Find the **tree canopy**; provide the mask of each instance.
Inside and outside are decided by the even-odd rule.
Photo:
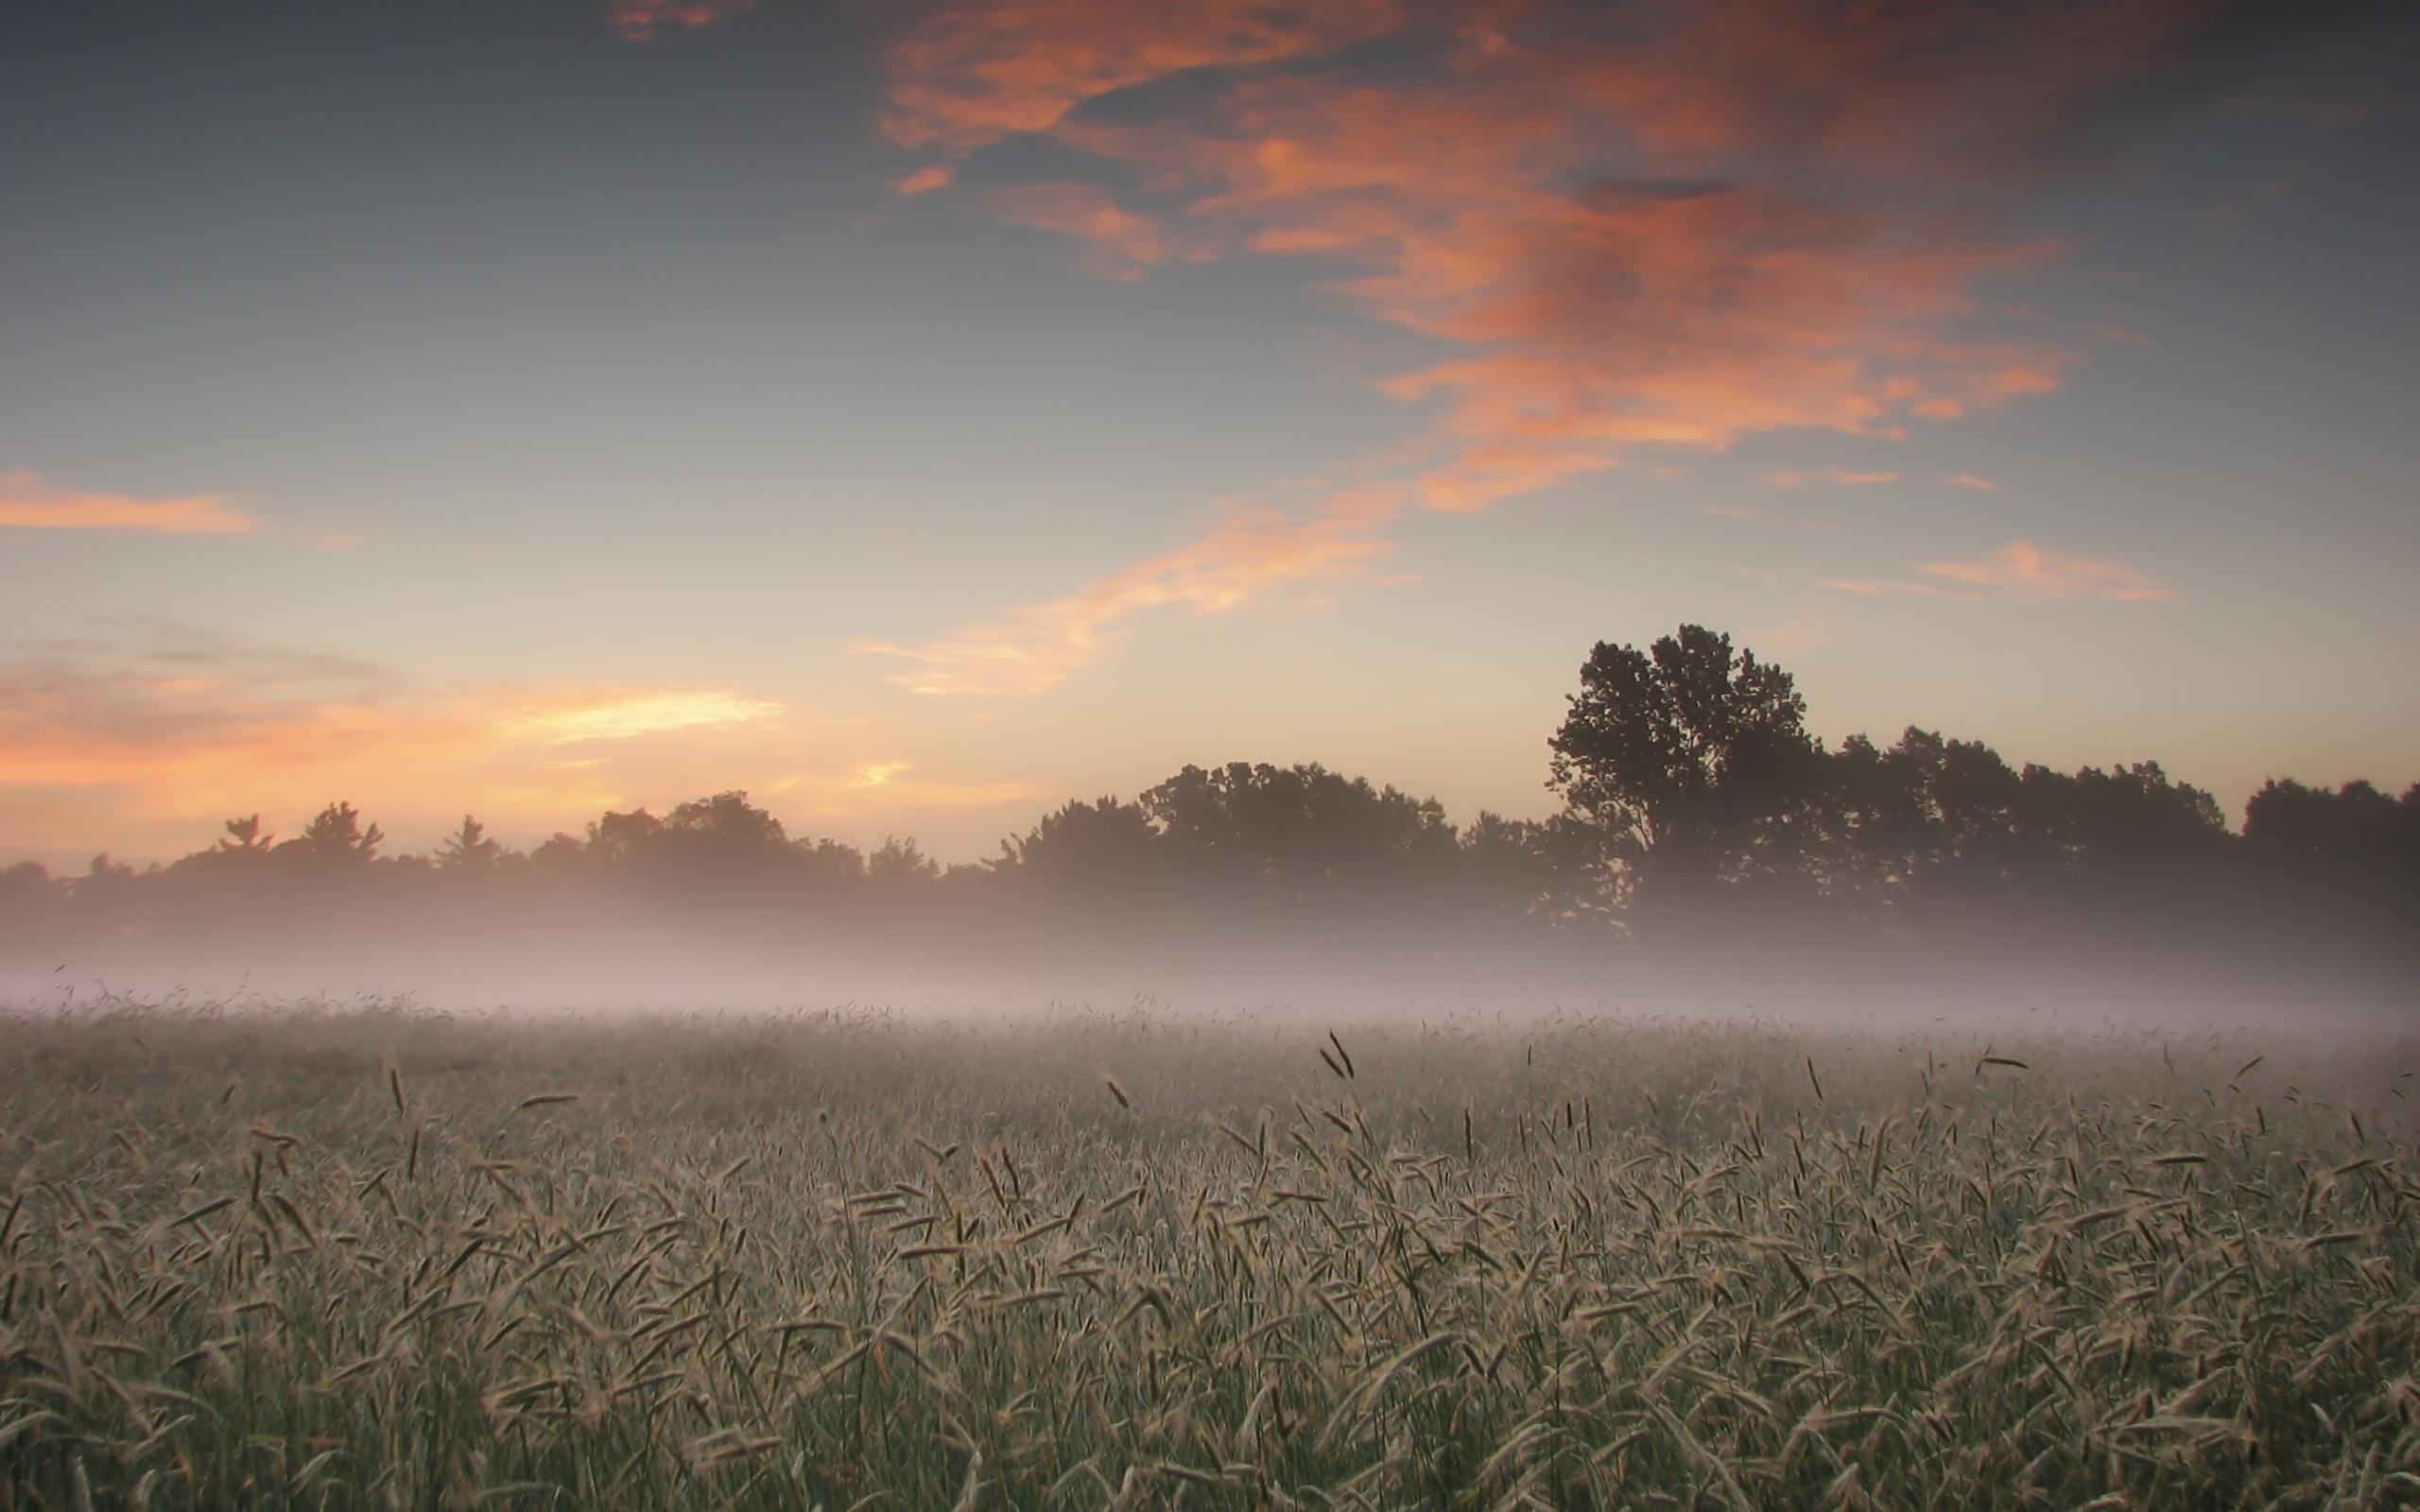
[[[0,954],[25,958],[146,941],[268,953],[302,927],[337,936],[413,919],[435,934],[538,935],[584,918],[681,920],[782,941],[844,940],[908,928],[956,950],[1013,937],[1211,949],[1247,929],[1355,941],[1427,957],[1489,951],[1657,948],[2030,953],[2119,944],[2219,957],[2232,951],[2410,962],[2420,887],[2420,785],[2394,797],[2364,781],[2328,788],[2273,780],[2253,797],[2236,833],[2212,798],[2148,759],[2069,770],[2013,765],[1985,744],[1910,727],[1887,746],[1858,733],[1830,747],[1807,730],[1807,706],[1789,673],[1714,630],[1688,624],[1643,647],[1607,642],[1591,648],[1547,751],[1547,782],[1562,811],[1536,820],[1485,813],[1458,827],[1437,801],[1312,764],[1189,765],[1136,795],[1067,801],[978,864],[943,867],[903,835],[867,851],[828,837],[796,835],[744,791],[726,791],[654,811],[611,812],[523,853],[468,814],[430,854],[390,853],[384,832],[347,801],[327,802],[282,841],[252,813],[178,863],[138,870],[104,856],[66,876],[28,863],[0,870]]]

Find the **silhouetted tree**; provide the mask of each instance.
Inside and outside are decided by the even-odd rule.
[[[587,842],[581,837],[559,831],[534,849],[529,857],[532,867],[542,872],[560,876],[583,870],[588,864]]]
[[[349,801],[327,804],[305,827],[299,836],[276,848],[279,854],[291,856],[320,866],[368,866],[386,836],[375,823],[364,826],[360,815]]]
[[[1703,627],[1686,625],[1646,649],[1601,642],[1590,653],[1563,725],[1551,738],[1550,789],[1563,795],[1570,814],[1594,829],[1621,901],[1634,910],[1669,915],[1713,908],[1722,888],[1800,879],[1806,866],[1807,809],[1820,783],[1820,747],[1804,729],[1805,706],[1789,674]]]
[[[1440,875],[1456,852],[1457,836],[1434,799],[1420,799],[1309,764],[1288,767],[1235,763],[1215,768],[1189,766],[1141,795],[1140,808],[1165,838],[1172,866],[1216,890],[1274,905],[1371,900],[1413,892],[1423,878]]]
[[[435,858],[436,865],[444,869],[482,869],[494,867],[506,853],[503,845],[486,834],[485,825],[466,813],[458,827],[442,841]]]
[[[2324,938],[2334,953],[2384,949],[2407,962],[2420,952],[2420,783],[2394,799],[2366,781],[2350,782],[2334,790],[2272,779],[2247,802],[2242,843],[2259,905],[2272,928],[2290,927]]]
[[[942,875],[939,863],[923,853],[914,839],[887,836],[883,844],[866,859],[866,876],[876,886],[896,891],[931,883]]]
[[[1000,855],[991,865],[995,872],[1012,874],[1020,884],[1053,892],[1112,892],[1135,886],[1150,874],[1156,860],[1159,837],[1143,807],[1105,796],[1095,801],[1073,800],[1046,815],[1021,838],[1002,840]]]
[[[2287,973],[2342,968],[2349,982],[2420,954],[2420,785],[2395,798],[2364,782],[2331,790],[2273,781],[2248,803],[2238,839],[2210,797],[2150,761],[2069,770],[2010,764],[1988,746],[1910,727],[1889,747],[1856,734],[1828,751],[1806,730],[1806,707],[1788,674],[1707,628],[1685,625],[1646,648],[1597,644],[1551,742],[1550,784],[1565,809],[1543,823],[1484,813],[1458,831],[1437,802],[1311,764],[1188,765],[1138,797],[1064,803],[980,866],[942,868],[909,839],[891,837],[869,855],[835,840],[797,836],[740,790],[601,816],[518,856],[470,816],[428,855],[382,856],[383,833],[346,802],[331,803],[283,844],[245,815],[193,856],[142,872],[102,857],[73,877],[24,864],[0,871],[0,954],[49,968],[89,947],[159,946],[163,960],[309,951],[337,965],[417,928],[423,948],[483,956],[524,938],[648,955],[712,931],[712,948],[919,960],[947,953],[1130,961],[1146,983],[1160,964],[1233,960],[1241,932],[1443,969],[1500,945],[1596,967],[1628,926],[1693,948],[1718,931],[1725,953],[1764,957],[1804,977],[1815,947],[1871,956],[1878,944],[1969,968],[1996,954],[2024,970],[2112,948]]]
[[[1452,900],[1457,908],[1482,915],[1581,923],[1601,914],[1589,875],[1587,838],[1575,827],[1560,818],[1544,822],[1510,819],[1485,809],[1461,833]]]
[[[662,822],[644,808],[627,813],[609,811],[587,825],[586,843],[581,852],[590,863],[601,869],[610,869],[631,863],[644,855],[650,841],[662,830]]]
[[[256,813],[224,821],[225,836],[218,840],[217,849],[222,851],[249,854],[266,853],[272,848],[274,836],[264,833],[260,815]]]

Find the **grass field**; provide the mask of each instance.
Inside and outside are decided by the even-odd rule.
[[[858,1015],[596,1022],[462,1020],[374,1005],[258,1014],[107,1004],[0,1020],[0,1503],[9,1507],[1214,1507],[2362,1506],[2420,1504],[2411,1043],[2298,1049],[2233,1034],[2031,1036],[1939,1022],[1917,1032],[1621,1019],[1389,1027],[1104,1018],[982,1030]]]

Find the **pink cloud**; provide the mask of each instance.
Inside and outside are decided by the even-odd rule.
[[[71,640],[34,644],[0,660],[0,799],[18,790],[50,795],[111,791],[116,816],[192,821],[198,840],[224,816],[340,795],[406,805],[441,787],[447,801],[475,794],[483,817],[566,822],[621,799],[616,783],[709,746],[721,760],[694,782],[728,781],[732,744],[755,732],[761,748],[780,742],[781,704],[714,687],[418,687],[393,669],[335,656],[236,641],[195,627],[139,618],[95,621]]]
[[[2016,232],[2023,196],[2059,172],[2078,110],[2164,65],[2204,9],[2194,0],[2127,0],[2044,11],[1972,4],[1849,9],[1806,0],[1633,7],[1599,16],[1504,4],[1432,11],[1369,0],[1300,8],[1235,0],[1146,7],[1103,0],[971,0],[929,11],[892,46],[888,133],[959,156],[1011,135],[1037,135],[1126,173],[1122,187],[1038,183],[987,197],[995,215],[1082,240],[1099,271],[1128,280],[1167,261],[1246,255],[1313,258],[1337,272],[1325,287],[1376,318],[1457,349],[1381,387],[1424,418],[1384,480],[1432,510],[1468,511],[1629,464],[1642,453],[1721,451],[1753,435],[1806,430],[1897,438],[1915,421],[1946,422],[2057,387],[2076,359],[2066,345],[2010,330],[1982,297],[1985,279],[2057,257],[2060,245]],[[1084,594],[1030,607],[911,653],[924,667],[898,679],[928,693],[1049,685],[1097,650],[1051,631]],[[1176,104],[1097,113],[1086,103],[1182,73],[1201,81]],[[1383,36],[1430,66],[1371,64],[1349,47]],[[1222,538],[1221,534],[1132,568],[1139,581]],[[1896,474],[1837,470],[1815,475],[1842,486],[1892,482]],[[1023,682],[998,669],[1027,654],[1054,670]],[[1357,520],[1349,534],[1372,545],[1381,523]],[[1288,528],[1319,530],[1316,509]]]
[[[2138,601],[2166,601],[2169,591],[2141,572],[2107,559],[2050,553],[2019,539],[1981,560],[1925,563],[1919,568],[1927,577],[1911,581],[1827,579],[1827,587],[1862,594],[1902,593],[1939,597],[1995,599],[2012,601],[2054,601],[2087,598]]]
[[[632,41],[651,41],[663,28],[702,29],[752,9],[755,0],[611,0],[607,7],[607,23],[623,37]]]
[[[230,506],[220,494],[147,500],[47,485],[31,471],[18,470],[0,474],[0,527],[155,532],[175,534],[246,535],[259,532],[260,524],[253,517]]]
[[[909,146],[938,144],[960,149],[1053,127],[1081,101],[1192,69],[1277,62],[1394,30],[1402,19],[1393,0],[1329,0],[1304,6],[1272,5],[1267,0],[997,0],[936,8],[891,46],[889,60],[893,80],[883,128],[893,140]]]
[[[1103,576],[1063,598],[1018,608],[995,624],[960,631],[918,647],[863,642],[852,649],[906,662],[889,680],[914,693],[936,696],[1032,694],[1052,688],[1105,653],[1119,623],[1141,611],[1175,605],[1212,614],[1226,612],[1280,583],[1361,573],[1393,547],[1378,532],[1403,507],[1400,491],[1379,490],[1357,495],[1337,495],[1311,519],[1292,518],[1270,509],[1240,510],[1197,541]]]
[[[1992,479],[1969,472],[1959,472],[1945,475],[1941,480],[1945,484],[1976,490],[1996,492],[2001,490],[2001,485]]]
[[[1711,517],[1744,523],[1814,531],[1829,531],[1837,528],[1832,521],[1799,516],[1782,515],[1751,507],[1708,504],[1700,506],[1700,512]]]
[[[903,197],[910,197],[950,187],[955,180],[955,169],[946,165],[928,165],[915,170],[894,180],[890,186],[894,193]]]
[[[1772,471],[1763,475],[1762,481],[1771,487],[1791,489],[1802,487],[1811,481],[1821,481],[1842,487],[1864,487],[1883,485],[1898,481],[1901,475],[1895,472],[1862,472],[1835,467],[1816,474],[1795,470]]]
[[[1171,260],[1197,261],[1207,255],[1196,238],[1171,232],[1157,217],[1122,209],[1106,190],[1086,183],[1048,182],[1007,186],[991,192],[985,198],[994,213],[1006,221],[1068,235],[1087,245],[1089,268],[1102,276],[1128,283],[1142,276],[1144,269]]]

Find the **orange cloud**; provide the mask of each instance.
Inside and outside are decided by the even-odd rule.
[[[539,703],[507,720],[505,732],[556,745],[750,723],[774,717],[782,712],[782,705],[741,697],[727,691],[655,691],[651,692],[564,695]]]
[[[964,150],[1013,134],[1047,130],[1081,101],[1193,69],[1274,62],[1318,53],[1395,29],[1401,20],[1394,0],[1326,0],[1305,6],[1271,5],[1266,0],[1001,0],[997,3],[940,7],[893,44],[889,60],[894,80],[883,129],[905,146],[937,144]]]
[[[1858,472],[1835,467],[1818,474],[1791,470],[1770,472],[1761,480],[1770,486],[1779,488],[1798,488],[1815,479],[1844,487],[1876,486],[1898,481],[1900,474],[1894,472]]]
[[[743,727],[769,728],[781,706],[718,690],[643,689],[417,688],[382,666],[253,644],[160,621],[99,620],[89,634],[33,646],[0,665],[0,796],[56,812],[80,793],[112,795],[111,811],[130,821],[173,820],[199,827],[197,840],[221,816],[343,796],[406,806],[439,791],[447,804],[471,797],[490,818],[574,823],[635,780],[660,788],[684,742]],[[609,754],[589,755],[603,742],[621,743]],[[727,746],[717,745],[717,767],[730,757]],[[726,782],[719,768],[698,781]]]
[[[918,764],[900,757],[863,764],[846,774],[811,773],[789,776],[769,784],[767,792],[806,799],[823,815],[846,811],[863,816],[974,810],[1014,803],[1028,804],[1043,799],[1043,791],[1033,784],[1020,782],[959,782],[920,776]]]
[[[1714,505],[1702,505],[1699,511],[1709,516],[1744,523],[1807,530],[1827,531],[1837,528],[1833,521],[1776,514],[1751,507]]]
[[[0,527],[134,531],[179,534],[241,535],[258,532],[259,522],[213,494],[164,499],[138,499],[122,495],[96,493],[48,485],[27,469],[0,473]]]
[[[1172,259],[1198,260],[1208,255],[1198,244],[1184,246],[1156,217],[1125,210],[1104,190],[1089,184],[1056,182],[1010,186],[995,190],[985,198],[1002,220],[1069,235],[1086,243],[1091,250],[1090,268],[1100,275],[1128,283],[1142,276],[1143,269]]]
[[[1944,561],[1921,565],[1928,579],[1900,581],[1829,579],[1826,586],[1861,594],[1904,593],[1941,597],[1985,598],[2016,601],[2050,601],[2088,598],[2165,602],[2170,595],[2165,587],[2138,571],[2106,559],[2049,553],[2019,539],[1979,561]]]
[[[851,649],[909,663],[888,679],[915,693],[939,696],[1041,693],[1103,655],[1118,623],[1140,611],[1170,606],[1188,607],[1201,613],[1224,613],[1278,583],[1362,572],[1392,548],[1377,532],[1403,506],[1399,490],[1335,495],[1310,519],[1289,517],[1270,508],[1238,511],[1202,540],[1101,577],[1066,597],[1016,609],[997,624],[977,627],[911,649],[886,643],[861,643]]]
[[[1982,491],[1999,492],[2001,485],[1991,479],[1968,472],[1946,474],[1941,480],[1944,484]]]
[[[1461,350],[1381,386],[1426,418],[1386,482],[1430,509],[1466,511],[1623,465],[1643,449],[1720,451],[1752,435],[1802,429],[1895,438],[1913,421],[1947,421],[2058,387],[2073,357],[2064,346],[2008,332],[1978,292],[1985,278],[2057,256],[2059,246],[2014,232],[2020,196],[2074,157],[2092,106],[2175,54],[2202,8],[2191,0],[2134,0],[2053,10],[1977,4],[1850,9],[1806,0],[1609,8],[1602,15],[1511,4],[1430,10],[1364,0],[1293,9],[1247,0],[1146,6],[1114,0],[965,0],[927,12],[890,50],[890,135],[961,155],[1011,135],[1037,134],[1128,172],[1120,187],[1045,182],[994,193],[994,213],[1085,241],[1098,271],[1129,280],[1171,260],[1243,254],[1314,258],[1340,272],[1327,287],[1377,318]],[[1231,545],[1227,527],[1059,600],[902,654],[920,665],[893,679],[924,693],[1039,691],[1098,654],[1099,630]],[[1096,112],[1087,104],[1181,73],[1199,87]],[[1357,549],[1310,571],[1349,571],[1383,544],[1366,517],[1340,534]],[[1228,600],[1273,579],[1219,573]],[[1833,470],[1834,484],[1879,484],[1896,474]],[[1287,525],[1304,540],[1322,539],[1316,513]]]
[[[903,197],[910,197],[949,187],[955,180],[955,169],[945,165],[928,165],[913,171],[894,180],[890,186],[894,193]]]
[[[672,27],[686,30],[702,29],[752,9],[755,0],[610,0],[607,9],[608,25],[631,41],[650,41],[662,28]]]
[[[914,769],[914,763],[894,759],[888,761],[872,763],[860,767],[851,779],[848,785],[854,788],[880,787],[890,785],[895,778]]]

